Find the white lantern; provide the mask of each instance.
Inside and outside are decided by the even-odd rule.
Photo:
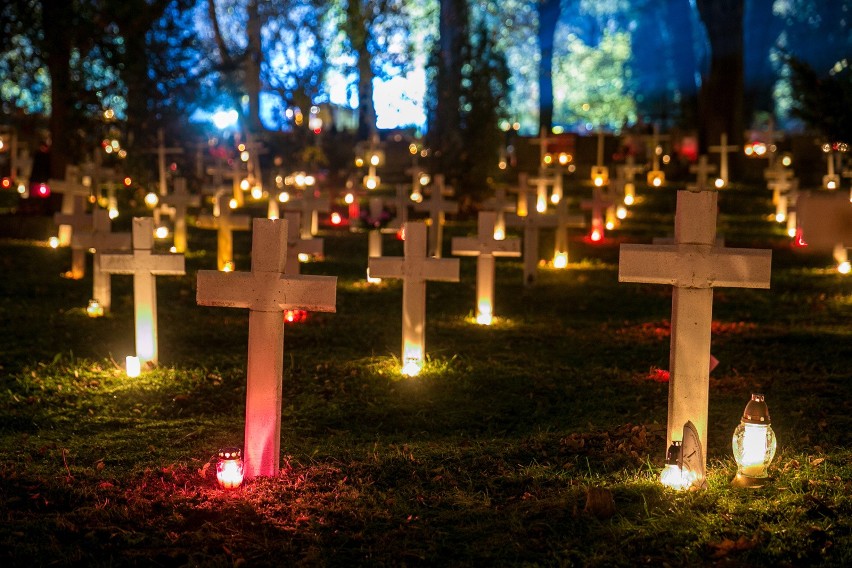
[[[740,423],[735,430],[732,439],[733,454],[738,466],[738,472],[732,483],[739,487],[760,487],[768,476],[767,469],[776,452],[776,438],[772,428],[767,405],[762,394],[752,394],[751,399],[745,409]]]

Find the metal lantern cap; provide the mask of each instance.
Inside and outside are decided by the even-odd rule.
[[[221,459],[231,460],[236,459],[241,459],[241,448],[237,447],[227,447],[219,450],[218,453],[218,458]]]
[[[763,394],[752,394],[751,399],[746,406],[743,414],[742,421],[745,423],[769,425],[771,422],[767,404],[765,403]]]
[[[682,441],[677,441],[673,440],[667,451],[665,465],[680,465],[682,454]]]

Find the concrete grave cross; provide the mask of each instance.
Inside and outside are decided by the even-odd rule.
[[[444,199],[444,194],[452,194],[452,187],[445,187],[444,175],[436,174],[434,180],[429,199],[415,205],[415,210],[429,213],[431,225],[428,232],[429,242],[428,254],[439,259],[442,253],[443,233],[443,227],[445,223],[445,213],[454,214],[458,212],[458,203]]]
[[[149,362],[156,365],[158,361],[158,341],[156,275],[185,275],[185,260],[183,255],[171,254],[156,254],[152,253],[153,243],[153,222],[150,217],[133,219],[132,234],[132,251],[125,253],[112,251],[101,254],[101,270],[108,274],[133,274],[135,334],[136,344],[136,355],[142,363]]]
[[[533,196],[527,193],[527,206],[528,214],[524,217],[513,215],[507,216],[507,222],[510,226],[523,228],[523,274],[524,284],[528,286],[534,284],[536,279],[539,260],[539,233],[541,228],[552,227],[557,224],[554,216],[540,214],[532,205]]]
[[[709,175],[715,171],[716,167],[709,163],[706,155],[701,155],[697,164],[689,166],[689,171],[696,174],[696,185],[689,187],[690,190],[695,191],[705,191],[711,188],[708,182]]]
[[[430,280],[454,282],[459,282],[459,259],[448,259],[428,258],[427,253],[427,226],[421,222],[408,222],[404,228],[404,257],[381,257],[369,259],[369,269],[371,276],[379,278],[401,278],[403,282],[402,311],[402,373],[408,375],[416,375],[421,369],[425,359],[426,291],[426,282]]]
[[[386,231],[394,233],[401,229],[408,220],[408,208],[411,201],[409,191],[405,184],[396,184],[395,189],[395,195],[393,201],[395,211],[395,215],[388,225]]]
[[[529,186],[528,177],[526,173],[519,173],[517,185],[509,189],[510,192],[517,194],[517,198],[515,210],[516,217],[524,217],[528,215],[528,194],[530,189]]]
[[[186,178],[178,178],[174,180],[174,192],[162,198],[162,202],[173,209],[174,213],[174,240],[175,252],[180,253],[186,252],[187,248],[187,236],[186,213],[188,207],[200,207],[200,197],[189,193],[187,189]]]
[[[61,227],[68,227],[69,245],[71,244],[71,236],[77,232],[86,232],[92,230],[92,215],[86,213],[88,199],[82,195],[78,194],[73,197],[72,202],[72,207],[70,213],[59,212],[54,214],[54,222]],[[71,246],[71,250],[72,256],[71,269],[67,274],[68,277],[75,280],[83,278],[85,274],[85,249]]]
[[[485,205],[496,213],[496,218],[494,228],[494,238],[498,240],[506,239],[506,218],[505,213],[514,211],[515,207],[510,200],[507,199],[507,193],[505,187],[500,186],[495,189],[495,194],[492,198],[487,199]]]
[[[336,308],[336,277],[326,276],[290,275],[286,271],[288,220],[255,219],[253,223],[251,271],[225,273],[209,270],[200,270],[197,275],[197,303],[201,305],[249,309],[245,437],[244,444],[245,477],[251,479],[260,476],[273,476],[278,475],[280,460],[284,332],[283,315],[286,310],[299,310],[333,312]]]
[[[595,187],[602,187],[608,185],[609,181],[609,172],[604,162],[605,146],[605,137],[602,130],[598,130],[597,135],[596,165],[591,168],[591,179]]]
[[[543,213],[547,210],[548,204],[548,186],[556,186],[555,176],[551,176],[546,172],[542,171],[537,177],[528,179],[529,183],[535,186],[536,190],[535,208],[539,213]]]
[[[481,324],[488,325],[492,323],[494,308],[495,264],[495,257],[521,257],[520,242],[517,238],[497,240],[494,236],[497,213],[488,211],[481,211],[478,215],[478,232],[476,237],[453,237],[452,242],[452,254],[460,256],[477,256],[476,298],[477,296],[476,321]]]
[[[605,211],[613,205],[613,200],[606,195],[601,187],[594,187],[592,191],[592,200],[584,200],[580,203],[582,209],[591,211],[591,221],[589,238],[595,242],[602,240],[605,234]]]
[[[83,184],[80,178],[79,168],[75,166],[67,166],[64,180],[49,180],[48,184],[52,192],[62,194],[62,199],[60,213],[67,216],[72,216],[76,207],[75,203],[78,197],[82,197],[87,199],[91,196],[91,192],[90,188]],[[59,246],[66,247],[70,245],[73,232],[73,228],[71,224],[60,224],[58,231]]]
[[[301,213],[294,211],[289,212],[285,212],[285,218],[287,222],[287,252],[285,269],[284,273],[296,275],[300,273],[300,260],[299,256],[303,254],[311,256],[322,255],[324,242],[322,238],[303,238],[300,228],[300,219]]]
[[[585,227],[585,217],[581,214],[571,213],[568,206],[567,200],[561,200],[556,207],[556,231],[554,241],[554,254],[553,263],[555,268],[563,268],[567,267],[568,261],[568,228],[581,228]]]
[[[619,281],[673,285],[671,325],[670,373],[668,411],[667,446],[674,440],[682,440],[682,427],[689,420],[696,426],[706,461],[709,391],[710,349],[713,289],[719,287],[768,288],[770,283],[771,250],[721,248],[713,245],[716,239],[717,191],[694,192],[678,191],[675,218],[675,245],[620,245]]]
[[[107,251],[126,251],[131,249],[131,233],[111,233],[111,222],[108,211],[104,209],[97,208],[92,213],[92,232],[75,232],[72,238],[72,251],[76,248],[93,251],[94,255],[93,262],[93,293],[92,298],[97,300],[106,313],[111,310],[111,276],[102,267],[102,256]]]
[[[165,143],[165,132],[163,128],[159,128],[157,132],[157,147],[152,149],[143,150],[144,153],[154,153],[157,155],[158,175],[158,191],[160,196],[167,196],[167,157],[171,154],[181,154],[185,151],[180,147],[167,147]]]
[[[233,248],[233,230],[249,230],[251,218],[247,215],[232,214],[229,205],[229,200],[224,192],[219,192],[215,198],[217,206],[214,211],[214,215],[201,215],[196,219],[196,227],[203,229],[217,229],[217,266],[219,271],[229,271],[234,269]],[[220,215],[215,215],[216,209]]]
[[[302,239],[309,239],[318,234],[319,228],[319,212],[326,213],[330,211],[330,205],[328,196],[322,193],[319,189],[312,187],[306,187],[303,192],[301,198],[297,201],[301,207],[301,224],[300,229]]]
[[[729,153],[739,152],[740,147],[736,145],[729,145],[727,134],[723,132],[720,136],[720,145],[712,145],[708,147],[709,152],[720,153],[719,177],[715,187],[721,188],[726,187],[729,182],[729,161],[728,157]]]

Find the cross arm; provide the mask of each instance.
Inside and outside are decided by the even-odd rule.
[[[246,308],[256,311],[283,311],[289,309],[303,309],[309,311],[333,312],[336,308],[336,286],[337,278],[332,276],[291,276],[274,273],[258,273],[240,272],[226,273],[209,270],[202,270],[197,273],[197,291],[196,300],[199,305],[225,307]]]
[[[736,287],[744,288],[769,288],[771,269],[771,250],[720,248],[705,245],[680,245],[621,245],[619,259],[619,281],[664,284],[688,288]]]
[[[370,276],[381,278],[401,278],[404,274],[403,270],[404,266],[404,257],[371,257],[368,261]]]

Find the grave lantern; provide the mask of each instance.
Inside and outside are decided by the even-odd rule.
[[[145,204],[150,208],[157,206],[159,202],[159,197],[155,192],[150,192],[145,195],[144,200]]]
[[[647,185],[654,187],[661,187],[665,181],[665,175],[663,171],[657,170],[652,170],[647,173]]]
[[[102,304],[96,299],[90,299],[87,306],[86,311],[87,315],[92,318],[102,317],[104,314],[104,308]]]
[[[596,187],[601,187],[608,184],[609,180],[608,173],[608,168],[605,166],[592,166],[591,171],[591,179]]]
[[[661,484],[676,490],[682,490],[690,488],[696,480],[696,473],[683,466],[683,451],[682,442],[678,440],[673,440],[667,452],[665,465],[660,477]]]
[[[127,355],[126,360],[126,372],[128,377],[133,378],[138,377],[141,373],[141,363],[139,357]]]
[[[234,447],[219,449],[216,470],[217,481],[220,487],[224,489],[234,489],[239,487],[242,483],[244,475],[243,468],[242,452],[240,448]]]
[[[768,476],[767,469],[776,452],[776,440],[763,394],[752,394],[751,399],[746,406],[740,423],[735,430],[732,439],[733,454],[738,466],[738,472],[731,484],[738,487],[759,487]]]

